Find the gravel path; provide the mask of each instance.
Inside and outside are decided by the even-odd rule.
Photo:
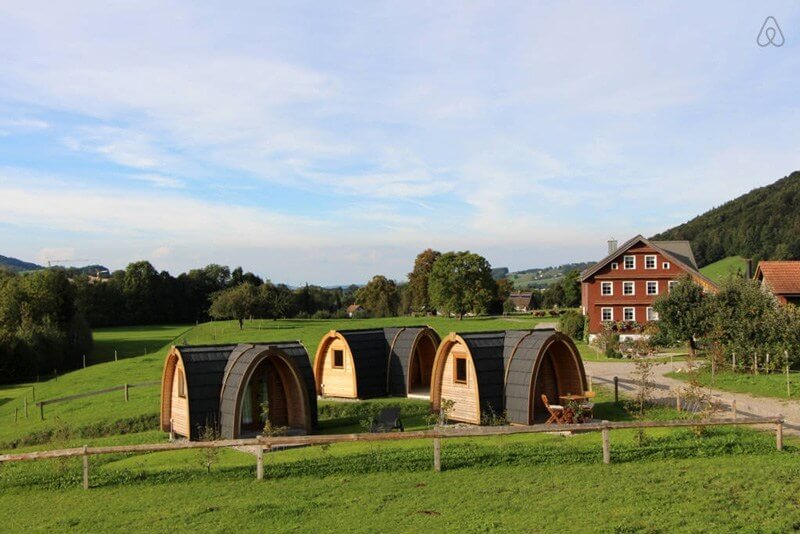
[[[709,388],[708,392],[720,405],[723,410],[731,413],[733,400],[736,401],[737,413],[742,416],[755,416],[772,417],[782,414],[785,419],[784,430],[787,434],[800,435],[800,402],[766,397],[758,397],[748,394],[727,392]],[[619,378],[620,395],[631,395],[636,388],[632,376],[635,364],[628,362],[598,362],[584,361],[587,373],[592,376],[594,384],[599,384],[612,388],[614,375]],[[653,395],[655,401],[675,405],[675,389],[684,387],[686,382],[663,376],[673,370],[673,363],[656,363],[653,367],[653,380],[655,384]],[[681,363],[675,362],[674,368],[678,369]]]

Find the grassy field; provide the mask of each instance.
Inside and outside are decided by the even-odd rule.
[[[731,256],[708,265],[700,269],[701,273],[715,282],[720,282],[732,275],[744,275],[747,271],[747,259],[739,256]]]
[[[442,455],[443,473],[431,472],[431,443],[414,441],[372,445],[345,444],[276,453],[266,456],[266,481],[254,481],[254,456],[227,450],[208,474],[199,464],[196,451],[92,459],[92,489],[86,492],[80,489],[80,460],[4,466],[0,472],[0,500],[6,519],[3,528],[14,531],[25,529],[68,531],[146,530],[161,532],[196,529],[210,530],[397,531],[579,531],[635,532],[642,531],[725,531],[742,530],[787,531],[800,522],[800,508],[794,482],[800,474],[796,445],[792,441],[783,453],[775,452],[772,436],[751,431],[714,429],[699,438],[691,431],[649,431],[644,445],[637,446],[631,431],[612,432],[612,466],[602,466],[599,436],[595,433],[571,436],[547,435],[452,440],[444,442]]]
[[[255,458],[246,452],[223,450],[209,474],[200,464],[197,451],[92,457],[91,491],[80,490],[80,459],[0,465],[0,507],[4,512],[3,530],[105,531],[110,530],[281,530],[416,531],[423,530],[504,531],[603,531],[736,530],[758,528],[778,532],[800,524],[800,509],[792,483],[800,473],[796,441],[787,438],[786,453],[775,452],[773,435],[741,429],[709,429],[701,437],[688,430],[652,430],[643,444],[637,444],[631,431],[612,432],[613,466],[602,466],[599,434],[513,436],[451,440],[443,444],[443,473],[432,473],[431,442],[419,441],[374,444],[350,443],[280,452],[266,456],[266,482],[254,481]],[[124,345],[132,356],[147,347],[147,354],[92,366],[36,385],[38,398],[100,388],[123,382],[159,379],[166,349],[173,341],[193,343],[301,339],[312,354],[322,333],[339,326],[361,327],[420,323],[412,318],[353,321],[271,321],[248,323],[243,333],[232,323],[212,323],[193,328],[119,329],[98,331],[97,355]],[[129,404],[117,392],[48,407],[46,422],[32,418],[18,423],[0,424],[0,441],[9,442],[32,433],[51,433],[41,443],[20,445],[21,450],[162,441],[165,434],[152,429],[159,399],[158,388],[132,389]],[[439,333],[529,327],[536,321],[516,318],[451,320],[438,318],[427,320]],[[358,418],[332,416],[344,403],[321,403],[322,433],[362,431]],[[403,420],[409,430],[427,427],[423,402],[400,399],[373,401],[399,403],[412,414]],[[597,396],[596,417],[612,420],[631,418],[603,389]],[[6,422],[24,393],[31,390],[17,386],[0,389],[0,417]],[[678,415],[665,407],[650,411],[648,419],[671,419]],[[164,341],[157,350],[150,345]]]
[[[717,372],[713,378],[709,369],[702,369],[697,376],[702,386],[711,387],[725,391],[741,393],[747,393],[757,396],[771,397],[785,399],[800,399],[800,374],[792,371],[789,376],[791,398],[787,394],[786,375],[782,373],[764,374],[755,375],[751,374],[727,371]],[[667,376],[682,380],[688,380],[685,373],[670,372]]]

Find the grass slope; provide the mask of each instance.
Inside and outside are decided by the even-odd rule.
[[[800,508],[794,482],[800,474],[796,445],[790,443],[784,453],[775,452],[771,435],[749,431],[713,429],[699,438],[690,430],[648,432],[645,444],[637,447],[631,431],[612,432],[612,466],[603,466],[598,434],[517,436],[444,441],[442,452],[443,473],[431,472],[431,442],[416,441],[379,444],[344,444],[275,453],[266,457],[266,481],[254,481],[254,457],[234,451],[224,452],[210,474],[199,465],[196,451],[92,459],[92,490],[80,490],[80,459],[4,466],[0,474],[0,502],[6,518],[3,528],[86,532],[147,529],[156,532],[191,530],[274,530],[390,532],[462,530],[468,532],[501,531],[597,531],[620,532],[655,531],[728,531],[741,530],[788,531],[800,523]]]
[[[712,380],[710,370],[702,369],[698,375],[698,380],[703,386],[738,393],[748,393],[756,396],[771,397],[783,399],[800,399],[800,375],[796,372],[791,372],[789,378],[791,397],[787,395],[786,375],[782,373],[764,374],[755,375],[747,373],[736,373],[729,371],[717,372]],[[670,372],[667,376],[682,380],[689,380],[685,373]]]
[[[730,256],[710,264],[700,269],[701,273],[713,281],[720,282],[731,276],[744,276],[747,272],[747,264],[748,260],[740,256]]]

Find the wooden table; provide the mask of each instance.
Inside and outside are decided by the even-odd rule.
[[[565,395],[559,395],[560,400],[568,402],[573,401],[579,402],[588,400],[590,398],[586,395],[569,394]]]

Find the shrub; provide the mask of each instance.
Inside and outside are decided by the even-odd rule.
[[[312,316],[313,319],[330,319],[332,316],[331,312],[327,310],[317,310]]]
[[[577,312],[570,310],[561,315],[559,321],[559,331],[576,340],[582,339],[584,334],[584,322],[585,324],[584,316]]]

